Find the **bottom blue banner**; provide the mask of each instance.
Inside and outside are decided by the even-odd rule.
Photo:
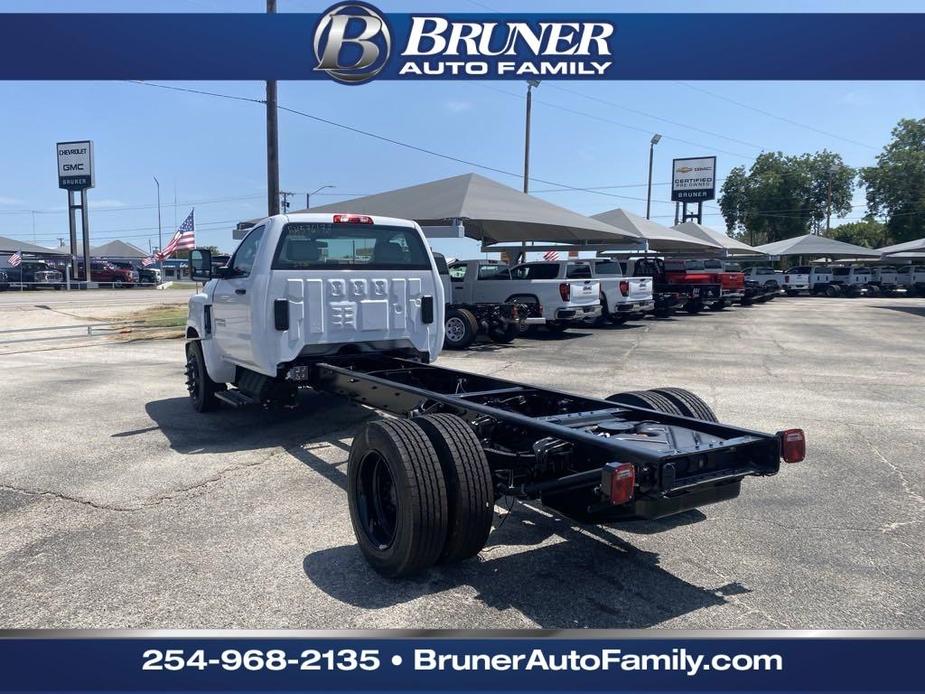
[[[596,632],[568,639],[554,633],[547,636],[477,637],[416,632],[388,639],[380,635],[336,637],[243,635],[167,635],[162,632],[113,632],[88,634],[8,633],[0,639],[0,691],[255,691],[403,691],[527,690],[658,691],[925,691],[925,641],[920,634],[896,634],[795,632],[766,638],[752,633],[708,637],[635,634]]]

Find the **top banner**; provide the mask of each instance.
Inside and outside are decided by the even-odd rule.
[[[361,1],[336,4],[321,14],[0,14],[0,80],[266,80],[330,80],[355,86],[377,80],[479,79],[484,80],[925,80],[925,61],[921,60],[921,37],[925,35],[925,14],[503,14],[385,13]]]

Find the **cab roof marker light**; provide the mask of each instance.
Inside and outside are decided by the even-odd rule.
[[[372,216],[355,214],[335,214],[333,217],[333,223],[342,223],[365,224],[373,224]]]

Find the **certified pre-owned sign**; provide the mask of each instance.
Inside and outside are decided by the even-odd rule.
[[[701,157],[697,158],[673,159],[673,170],[671,200],[682,202],[698,202],[715,199],[715,173],[716,157]]]
[[[93,145],[92,141],[57,142],[57,156],[59,188],[75,191],[94,187],[93,154]]]

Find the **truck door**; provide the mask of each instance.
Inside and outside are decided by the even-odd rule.
[[[511,277],[509,268],[504,265],[493,263],[479,262],[477,266],[477,276],[466,283],[470,288],[473,303],[494,303],[503,302],[506,297],[501,297],[498,291],[498,281],[509,281]]]
[[[451,285],[450,292],[445,298],[446,304],[472,304],[472,282],[467,282],[467,274],[469,271],[469,264],[465,262],[459,262],[452,265],[449,269],[450,285]]]
[[[255,258],[266,228],[262,225],[253,229],[242,241],[229,262],[230,273],[228,277],[218,280],[213,296],[214,338],[223,354],[239,363],[254,363],[251,326],[252,320],[252,313],[250,304],[251,276]]]

